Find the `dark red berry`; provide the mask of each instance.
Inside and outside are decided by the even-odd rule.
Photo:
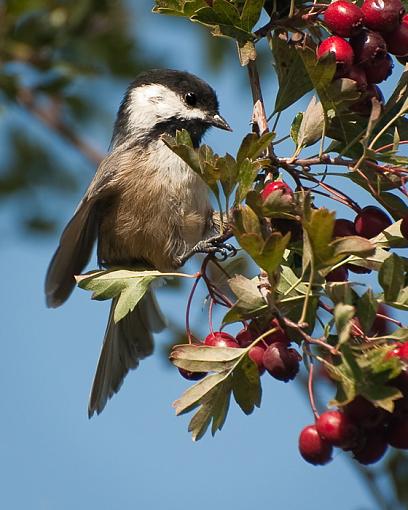
[[[389,52],[397,56],[406,56],[408,53],[408,23],[401,23],[396,29],[389,33],[384,35],[386,41],[387,47]]]
[[[333,36],[328,38],[321,42],[317,49],[317,55],[319,59],[329,52],[334,53],[336,62],[347,66],[351,66],[353,62],[354,55],[353,50],[349,43],[342,38],[337,36]]]
[[[378,59],[383,59],[387,54],[387,47],[384,38],[378,33],[367,30],[363,30],[356,37],[352,38],[350,42],[355,56],[355,62],[365,65],[365,64],[369,64]]]
[[[362,6],[363,20],[365,26],[375,31],[384,32],[390,32],[397,28],[401,20],[404,10],[403,6],[400,0],[365,0]]]
[[[361,30],[363,15],[361,9],[354,4],[343,0],[339,0],[330,4],[327,8],[324,14],[324,22],[331,32],[342,37],[349,37],[357,34]]]
[[[366,74],[363,68],[357,65],[354,65],[348,68],[342,77],[351,79],[356,82],[357,89],[361,92],[366,91],[368,85],[367,80]]]
[[[249,346],[259,335],[257,335],[249,328],[248,327],[241,329],[239,332],[236,336],[236,341],[239,343],[240,347],[245,348]]]
[[[387,412],[383,409],[376,407],[369,401],[359,395],[351,402],[343,408],[344,413],[357,425],[369,429],[374,428],[384,423],[385,420],[389,417]]]
[[[327,274],[325,278],[327,282],[344,282],[348,280],[348,272],[347,268],[343,265],[331,271]]]
[[[263,357],[265,349],[265,347],[260,345],[256,345],[256,346],[251,347],[248,352],[248,356],[257,366],[259,370],[260,374],[262,374],[265,370],[265,368],[263,364]]]
[[[406,215],[402,220],[402,221],[400,225],[400,231],[403,237],[408,240],[408,215]]]
[[[369,239],[376,236],[381,232],[392,224],[392,222],[386,213],[377,207],[375,206],[366,206],[357,215],[354,222],[356,233],[361,236]]]
[[[275,331],[269,334],[263,338],[263,342],[270,346],[272,343],[279,342],[288,345],[290,344],[290,340],[286,333],[282,328],[275,317],[271,322],[268,329],[275,329]]]
[[[235,348],[240,347],[235,338],[227,333],[223,332],[213,332],[208,335],[204,340],[204,344],[208,346],[219,347],[233,347]]]
[[[385,58],[381,59],[377,59],[372,62],[365,64],[364,69],[366,74],[367,82],[370,83],[380,83],[388,78],[392,73],[393,66],[393,62],[391,57],[388,53]]]
[[[368,116],[371,114],[372,106],[372,98],[376,98],[381,104],[384,104],[384,97],[380,89],[377,85],[369,84],[366,91],[359,100],[354,103],[350,106],[350,110],[359,114],[363,116]]]
[[[335,222],[333,232],[333,237],[344,237],[349,236],[356,235],[354,224],[352,221],[345,219],[336,219]]]
[[[388,426],[387,433],[387,439],[389,444],[394,447],[400,449],[408,449],[408,416],[402,416],[398,417],[392,418]]]
[[[372,272],[372,270],[368,268],[362,267],[364,266],[359,266],[354,264],[348,263],[347,265],[346,263],[346,268],[350,271],[357,274],[368,274]]]
[[[338,411],[326,411],[317,419],[316,424],[317,430],[321,437],[325,439],[334,446],[345,447],[352,445],[357,435],[357,428],[350,418],[342,412]]]
[[[268,196],[272,193],[276,191],[280,191],[283,195],[288,195],[292,196],[294,194],[293,193],[290,187],[285,183],[281,181],[276,181],[272,182],[268,182],[263,189],[261,193],[262,200],[266,200]]]
[[[205,372],[194,372],[190,371],[180,368],[178,368],[179,372],[185,379],[195,381],[199,380],[205,377],[208,374]]]
[[[288,348],[286,343],[276,342],[268,346],[263,355],[263,364],[266,369],[274,378],[287,382],[295,378],[299,370],[299,362],[302,358],[295,349]]]
[[[363,465],[367,465],[375,463],[383,457],[388,447],[384,432],[380,429],[365,433],[360,444],[356,447],[352,449],[354,455],[354,459]]]
[[[299,437],[299,450],[302,457],[308,462],[314,465],[322,465],[326,464],[332,460],[332,445],[321,437],[318,432],[315,425],[309,425],[302,430]]]

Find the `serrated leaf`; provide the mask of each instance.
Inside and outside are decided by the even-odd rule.
[[[349,341],[352,325],[351,319],[354,317],[355,310],[353,306],[345,304],[336,304],[334,311],[334,315],[336,327],[338,338],[338,345],[340,346],[345,343]]]
[[[195,12],[199,9],[208,6],[205,0],[155,0],[155,5],[153,8],[153,12],[167,15],[178,16],[182,16],[189,17]]]
[[[376,300],[371,289],[368,289],[366,293],[365,293],[358,299],[356,307],[356,314],[359,320],[361,325],[364,332],[368,333],[370,330],[376,317],[378,305]]]
[[[261,236],[254,234],[244,234],[237,237],[238,242],[242,247],[254,260],[260,267],[270,274],[272,274],[279,266],[282,260],[284,252],[290,240],[290,232],[283,236],[279,233],[272,233],[266,241],[263,240]]]
[[[240,204],[245,198],[247,194],[251,189],[256,178],[258,174],[258,167],[252,163],[249,159],[246,159],[239,165],[238,180],[239,185],[235,197],[235,205]]]
[[[384,297],[386,301],[392,302],[397,300],[398,296],[404,285],[404,266],[403,262],[399,256],[395,254],[393,254],[385,260],[379,272],[378,276],[379,282],[384,291]]]
[[[252,160],[258,157],[268,147],[275,137],[275,133],[271,133],[267,132],[260,136],[254,133],[250,133],[246,135],[242,141],[237,154],[237,163],[240,165],[246,158]]]
[[[194,372],[220,372],[228,370],[236,364],[237,359],[245,353],[244,349],[228,347],[218,347],[202,346],[182,344],[174,347],[169,357],[170,361],[179,368]]]
[[[261,388],[260,383],[259,370],[256,364],[246,356],[242,362],[233,373],[233,394],[237,403],[245,414],[251,414],[253,411],[255,406],[260,407],[261,399]]]
[[[299,146],[298,139],[298,135],[300,126],[302,122],[303,116],[303,112],[298,112],[292,122],[291,126],[290,135],[296,146]]]
[[[228,408],[231,391],[231,378],[227,377],[224,381],[213,388],[206,396],[201,403],[201,406],[190,421],[188,429],[192,434],[193,441],[199,440],[205,433],[212,419],[220,428],[225,420]]]
[[[279,86],[277,96],[275,102],[274,113],[281,112],[302,97],[314,87],[305,69],[303,61],[301,57],[293,45],[289,44],[287,40],[276,31],[270,40],[271,46],[275,62],[275,66],[278,77]]]
[[[359,236],[346,236],[348,237],[337,238],[330,243],[330,246],[333,247],[333,256],[336,257],[341,255],[345,255],[368,256],[375,254],[375,248],[374,244],[367,239]]]
[[[158,271],[136,271],[121,269],[111,269],[106,271],[100,271],[94,272],[89,275],[82,275],[77,278],[78,285],[81,289],[92,291],[92,299],[101,300],[112,299],[119,296],[114,313],[114,321],[117,322],[134,309],[137,304],[147,291],[151,282],[155,279],[159,277],[165,276],[165,274]]]
[[[238,299],[236,302],[223,318],[223,324],[227,324],[250,318],[251,317],[258,314],[267,308],[267,306],[258,288],[258,278],[250,280],[243,276],[238,274],[231,278],[228,282],[232,290]]]
[[[246,0],[241,13],[241,27],[248,32],[251,32],[253,28],[259,20],[263,6],[265,0]]]
[[[238,172],[239,168],[235,160],[231,155],[227,153],[224,157],[219,157],[216,163],[216,167],[219,172],[219,180],[220,178],[222,188],[227,199],[231,194],[237,183]]]
[[[316,97],[313,96],[305,112],[302,117],[297,137],[297,147],[307,147],[313,144],[321,138],[324,130],[325,118],[324,111],[321,103],[317,101]]]
[[[187,389],[178,400],[172,403],[177,415],[181,415],[190,411],[199,405],[199,401],[210,391],[219,384],[223,382],[226,377],[226,373],[218,373],[209,375],[192,386]]]
[[[308,238],[313,255],[314,262],[317,267],[321,267],[333,257],[334,249],[331,244],[335,219],[335,213],[324,208],[322,208],[315,210],[311,210],[309,216],[304,218],[303,225]]]

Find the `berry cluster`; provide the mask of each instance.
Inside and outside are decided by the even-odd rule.
[[[365,0],[361,8],[346,0],[339,0],[330,4],[324,14],[324,22],[327,27],[334,35],[322,41],[317,50],[317,57],[322,57],[329,52],[334,53],[337,65],[337,70],[335,78],[349,78],[355,81],[362,96],[357,102],[350,106],[351,110],[363,115],[368,115],[371,110],[371,98],[375,97],[383,103],[383,96],[377,84],[387,79],[392,71],[393,63],[390,53],[399,57],[408,55],[408,15],[404,15],[404,9],[400,0]]]
[[[337,219],[334,226],[333,237],[343,237],[357,235],[369,239],[374,237],[392,224],[391,220],[386,213],[376,206],[368,206],[361,209],[353,221],[345,219]],[[358,274],[371,272],[370,270],[363,267],[352,264],[345,264],[332,271],[326,275],[326,280],[330,282],[341,281],[346,281],[348,278],[348,270]]]
[[[248,356],[258,367],[260,374],[264,374],[265,370],[276,379],[286,382],[295,378],[299,370],[299,364],[301,357],[297,351],[290,347],[290,340],[285,332],[280,326],[275,318],[270,323],[267,328],[261,328],[254,322],[250,323],[238,333],[235,337],[227,333],[220,331],[210,333],[204,340],[203,345],[214,347],[247,348],[252,344],[264,333],[271,332],[267,334],[258,342],[249,349]],[[205,377],[206,373],[196,372],[190,372],[179,368],[180,374],[188,380],[198,380]]]
[[[375,463],[382,458],[389,446],[400,449],[408,449],[408,344],[396,343],[393,350],[388,353],[387,357],[396,357],[402,362],[403,368],[399,376],[392,381],[392,385],[398,388],[404,396],[397,401],[393,413],[389,413],[383,409],[378,408],[360,395],[340,410],[326,411],[317,417],[315,424],[306,426],[300,433],[299,442],[299,450],[303,458],[308,462],[315,465],[323,465],[331,461],[333,447],[338,447],[346,451],[351,451],[355,460],[364,465]]]

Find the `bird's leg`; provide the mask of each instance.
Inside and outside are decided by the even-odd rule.
[[[218,234],[215,236],[200,241],[190,250],[186,254],[180,258],[179,262],[181,266],[191,257],[195,254],[199,253],[212,254],[215,256],[218,254],[222,255],[220,260],[225,260],[229,255],[233,256],[237,254],[237,250],[232,244],[224,242],[228,239],[233,236],[231,232],[225,232],[222,234]]]

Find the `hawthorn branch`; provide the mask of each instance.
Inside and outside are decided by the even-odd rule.
[[[74,130],[69,127],[61,118],[60,104],[56,101],[50,101],[49,105],[45,107],[39,105],[37,99],[35,92],[31,88],[21,87],[16,96],[16,100],[19,105],[34,117],[40,121],[51,130],[58,134],[59,136],[71,145],[94,165],[99,165],[104,156],[81,139]]]

